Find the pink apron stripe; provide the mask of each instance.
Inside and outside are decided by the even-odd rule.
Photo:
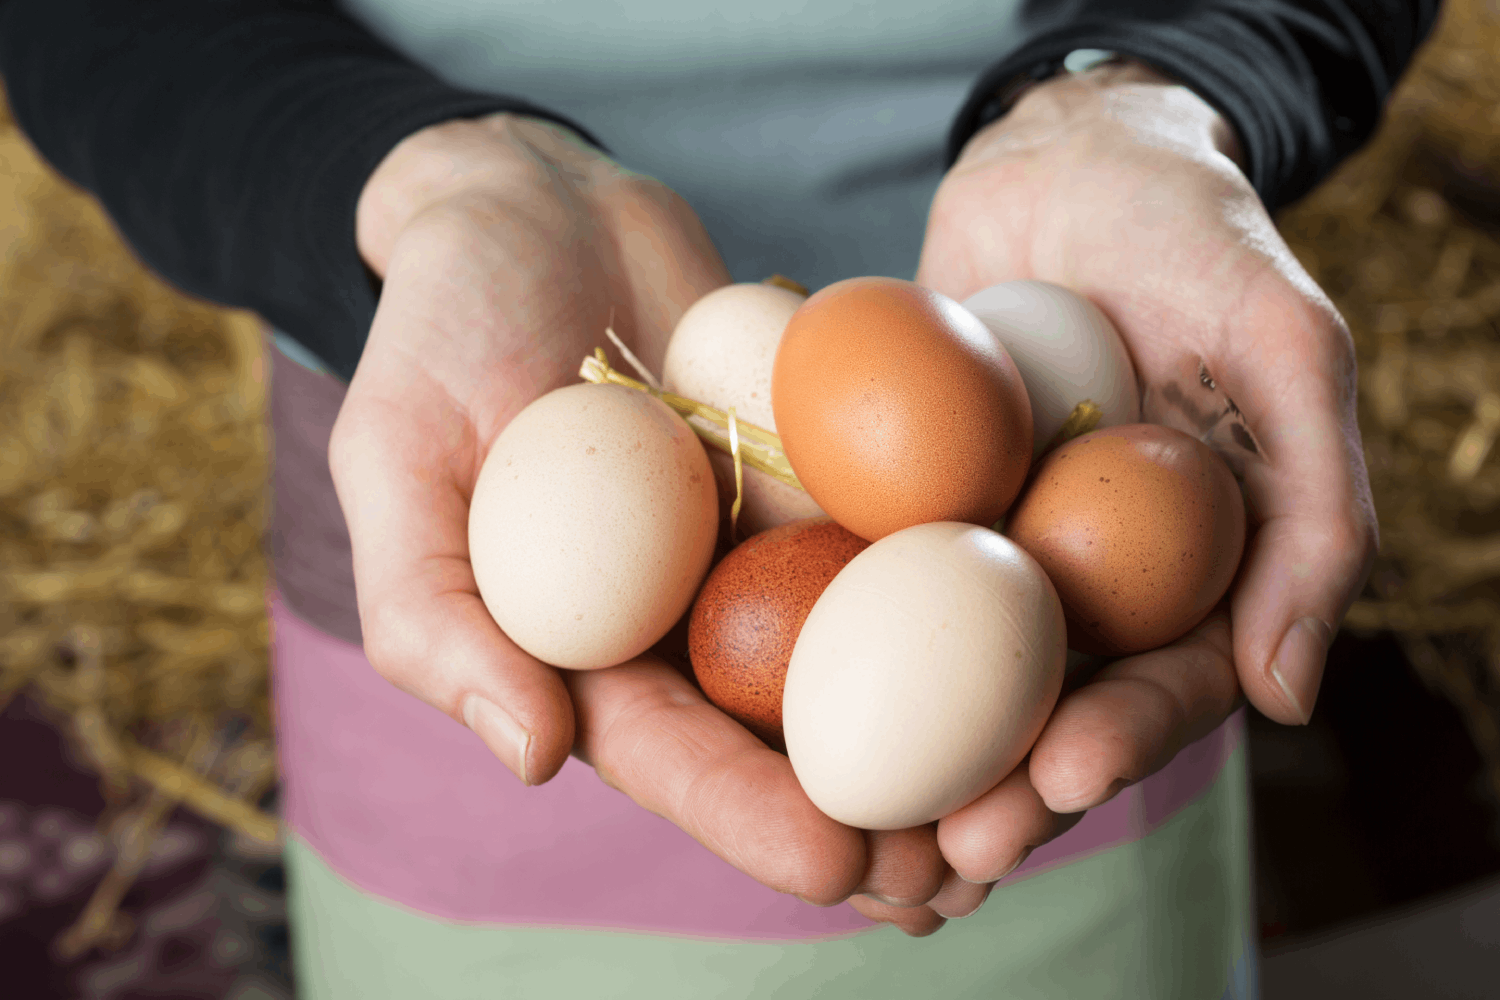
[[[872,925],[847,905],[819,909],[765,887],[726,863],[671,824],[601,783],[589,767],[571,759],[554,781],[530,790],[520,785],[468,730],[384,681],[369,664],[360,647],[321,632],[294,615],[273,589],[267,596],[273,631],[273,673],[286,821],[334,870],[365,891],[438,918],[470,922],[606,928],[758,940],[799,940],[851,934]],[[1208,788],[1243,732],[1243,712],[1179,754],[1167,768],[1090,813],[1068,834],[1037,850],[1010,879],[1023,878],[1143,836]]]
[[[681,830],[604,785],[587,766],[571,759],[552,782],[528,790],[515,779],[468,730],[384,681],[369,664],[360,648],[319,632],[290,613],[275,593],[268,598],[273,625],[274,675],[285,819],[338,873],[366,891],[439,918],[461,921],[616,928],[775,940],[792,940],[846,934],[871,925],[850,907],[817,908],[766,888],[713,855]]]

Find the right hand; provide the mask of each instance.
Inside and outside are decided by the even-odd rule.
[[[499,630],[478,594],[467,550],[468,503],[481,466],[494,440],[514,415],[546,391],[571,383],[609,321],[647,366],[660,372],[668,337],[681,314],[699,297],[731,280],[699,220],[681,198],[654,180],[627,172],[558,125],[502,114],[479,120],[447,122],[410,135],[383,160],[360,195],[356,239],[363,260],[384,283],[369,337],[331,436],[329,462],[349,532],[366,656],[385,679],[474,730],[507,767],[529,786],[551,780],[571,753],[595,767],[602,778],[763,884],[823,906],[866,892],[906,910],[880,915],[911,933],[931,933],[948,913],[969,913],[989,889],[959,880],[938,851],[934,826],[872,835],[824,817],[801,790],[788,762],[714,707],[676,669],[649,655],[605,671],[560,671],[526,654]]]

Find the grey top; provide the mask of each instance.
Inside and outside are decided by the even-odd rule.
[[[383,39],[452,84],[481,91],[514,94],[573,119],[594,134],[621,164],[665,182],[695,207],[737,281],[759,280],[777,271],[815,288],[846,277],[875,274],[906,278],[914,276],[932,194],[943,171],[945,139],[960,106],[982,71],[1018,40],[1013,35],[1016,0],[940,0],[922,5],[888,0],[761,0],[557,0],[543,4],[450,0],[343,0],[342,7]]]

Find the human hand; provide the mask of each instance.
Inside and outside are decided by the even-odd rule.
[[[1192,633],[1160,650],[1118,660],[1061,698],[1025,765],[984,797],[940,822],[937,835],[945,857],[964,877],[984,882],[1002,876],[1030,851],[1127,786],[1163,767],[1181,747],[1213,731],[1246,697],[1269,718],[1288,725],[1309,720],[1332,635],[1370,572],[1378,533],[1355,415],[1355,366],[1351,337],[1333,305],[1295,260],[1239,167],[1236,138],[1223,118],[1197,96],[1144,66],[1127,62],[1036,86],[1008,115],[973,136],[934,197],[917,281],[960,301],[988,286],[1014,279],[1050,280],[1087,296],[1110,316],[1130,349],[1143,392],[1143,418],[1208,438],[1243,482],[1251,533],[1241,567],[1226,602]],[[1222,414],[1225,394],[1239,407],[1238,430],[1208,434]]]
[[[559,671],[524,653],[499,630],[482,602],[467,557],[468,502],[485,455],[510,418],[545,391],[577,381],[577,369],[609,321],[646,365],[660,372],[667,340],[682,312],[703,294],[731,280],[695,214],[664,185],[625,171],[554,125],[502,115],[476,121],[449,122],[417,133],[396,147],[370,178],[359,201],[356,239],[365,262],[384,283],[371,333],[332,433],[328,458],[352,543],[357,595],[367,657],[384,678],[475,731],[503,763],[526,784],[541,784],[556,775],[570,753],[595,767],[601,777],[766,885],[825,906],[862,891],[910,906],[929,902],[952,875],[937,849],[934,830],[869,835],[827,819],[806,799],[787,762],[710,704],[679,672],[652,655],[606,671]]]

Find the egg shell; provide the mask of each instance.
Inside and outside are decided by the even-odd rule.
[[[753,536],[731,551],[711,572],[695,600],[687,638],[694,674],[708,699],[772,746],[781,747],[782,695],[786,669],[804,620],[834,575],[870,544],[824,516],[785,524]]]
[[[1064,617],[1057,595],[1039,565],[1018,546],[990,529],[941,521],[911,527],[882,538],[852,560],[825,589],[805,621],[790,662],[783,699],[783,726],[788,755],[799,782],[816,806],[833,819],[865,830],[905,829],[942,818],[988,791],[1016,766],[1034,744],[1060,692],[1065,665]]]
[[[471,501],[469,524],[470,559],[482,599],[500,628],[520,647],[540,660],[561,667],[585,669],[612,666],[634,657],[662,638],[688,608],[713,559],[718,517],[714,480],[703,447],[684,420],[652,395],[621,386],[582,383],[554,390],[526,406],[502,431],[485,459]]]
[[[776,428],[771,401],[771,376],[776,351],[788,320],[806,299],[789,289],[765,284],[740,283],[724,286],[701,297],[680,317],[667,347],[662,382],[668,390],[723,410],[734,407],[738,418],[774,432]],[[816,516],[825,513],[805,491],[745,465],[743,499],[738,524],[741,535],[752,535],[783,523]],[[732,457],[713,447],[708,451],[719,489],[721,512],[726,519],[736,493]]]
[[[1033,280],[1018,280],[991,286],[962,302],[1004,344],[1027,386],[1033,419],[1033,456],[1041,454],[1079,403],[1089,400],[1101,409],[1100,428],[1139,422],[1140,398],[1133,362],[1123,339],[1105,314],[1087,298],[1055,283]]]
[[[810,297],[789,321],[775,360],[772,391],[778,429],[790,463],[812,498],[844,527],[872,541],[914,524],[950,520],[990,526],[1005,512],[1022,486],[1030,461],[1032,434],[1030,405],[1021,376],[1002,345],[983,323],[952,299],[912,282],[867,276],[834,283]]]
[[[1005,533],[1037,559],[1055,584],[1069,621],[1069,646],[1085,653],[1120,656],[1151,650],[1175,640],[1201,622],[1230,586],[1243,552],[1247,520],[1242,495],[1226,463],[1207,445],[1175,429],[1149,423],[1096,430],[1056,449],[1043,460],[1027,490],[1009,516]]]

